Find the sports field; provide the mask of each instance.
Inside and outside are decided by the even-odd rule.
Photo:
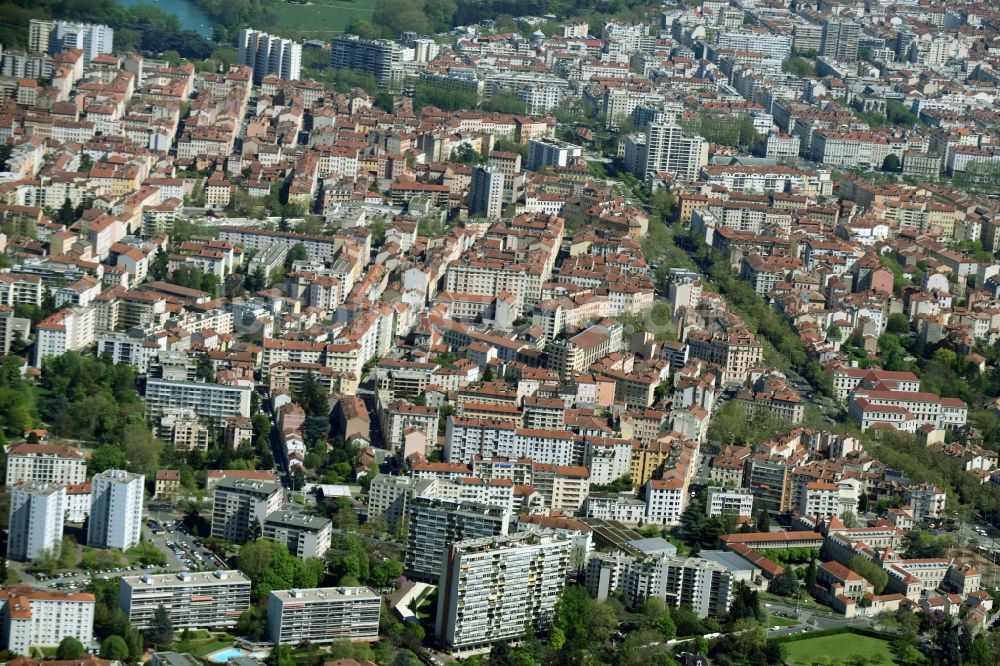
[[[370,21],[374,12],[375,0],[313,0],[306,4],[296,4],[286,3],[281,6],[278,14],[277,27],[298,31],[306,38],[321,38],[332,32],[340,32],[354,19]]]
[[[889,643],[883,640],[849,633],[825,636],[812,639],[786,643],[786,647],[788,663],[798,666],[812,666],[819,664],[834,666],[838,664],[847,664],[849,658],[858,655],[866,657],[881,656],[881,664],[887,666],[896,665]]]

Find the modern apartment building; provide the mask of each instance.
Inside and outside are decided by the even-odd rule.
[[[339,640],[362,641],[378,641],[378,632],[381,596],[367,587],[335,587],[333,588],[295,589],[271,591],[268,599],[267,614],[269,640],[276,645],[298,645],[304,641],[321,644]]]
[[[552,342],[549,352],[549,368],[558,371],[561,377],[567,380],[577,373],[585,369],[598,360],[611,353],[622,350],[623,326],[617,322],[596,324],[567,339],[558,338]]]
[[[95,342],[96,311],[93,306],[84,306],[63,309],[42,320],[36,327],[35,367],[41,367],[44,358],[61,355],[72,350],[80,350]]]
[[[10,503],[7,558],[15,560],[32,562],[46,554],[58,553],[62,542],[66,492],[64,486],[35,481],[26,481],[12,486],[10,492]]]
[[[253,387],[251,383],[237,384],[233,385],[157,378],[149,378],[146,383],[146,409],[147,417],[152,419],[162,415],[166,409],[194,409],[201,419],[211,420],[221,427],[225,425],[226,419],[233,416],[249,417]]]
[[[280,510],[268,515],[263,522],[263,537],[271,541],[285,544],[290,553],[300,558],[315,557],[322,557],[330,547],[332,535],[332,523],[330,519],[319,516],[312,516],[293,511],[284,511]]]
[[[256,518],[262,528],[267,516],[281,508],[284,498],[283,490],[278,482],[228,478],[221,480],[215,488],[213,507],[211,535],[233,543],[244,543],[250,536],[250,528]]]
[[[496,419],[464,418],[448,416],[444,454],[446,460],[453,463],[469,463],[477,456],[488,458],[502,457],[513,459],[527,457],[538,463],[561,465],[573,465],[580,462],[572,431],[566,430],[541,430],[518,428],[508,421],[503,421]]]
[[[368,511],[370,517],[384,515],[391,531],[398,527],[400,521],[408,515],[409,502],[411,498],[422,493],[428,486],[433,485],[434,480],[383,474],[379,474],[372,482],[370,487]]]
[[[144,476],[120,470],[110,469],[96,475],[92,478],[91,507],[87,541],[88,545],[100,548],[110,548],[124,551],[140,542],[143,503],[144,497]]]
[[[512,514],[509,508],[435,497],[422,496],[411,499],[407,525],[407,546],[404,561],[404,569],[408,578],[428,582],[436,582],[441,573],[442,561],[450,545],[463,540],[490,537],[508,534]]]
[[[811,52],[820,53],[822,45],[823,26],[805,21],[798,21],[792,25],[792,46],[798,53]]]
[[[528,142],[528,152],[525,169],[529,171],[536,171],[544,167],[550,167],[555,168],[566,167],[573,159],[582,156],[582,148],[556,139],[533,139]]]
[[[853,20],[842,18],[828,18],[823,24],[820,55],[839,61],[853,61],[857,59],[861,30],[861,26]]]
[[[785,59],[790,55],[792,47],[792,39],[787,35],[740,29],[720,33],[717,38],[717,45],[719,50],[737,51],[752,51],[759,52],[770,58]]]
[[[374,76],[380,85],[387,85],[402,74],[401,65],[404,58],[404,48],[394,41],[382,39],[368,40],[345,34],[333,38],[331,42],[331,66],[336,69],[349,69],[362,71]]]
[[[31,52],[37,52],[46,53],[50,51],[51,37],[54,27],[54,23],[50,21],[35,19],[29,20],[29,27],[28,50]]]
[[[644,494],[647,508],[646,515],[646,520],[650,523],[661,525],[678,525],[687,503],[688,495],[688,484],[687,477],[682,475],[661,479],[650,479],[645,483]]]
[[[298,80],[300,76],[302,45],[291,40],[274,36],[257,30],[248,28],[241,30],[238,40],[238,64],[249,66],[253,72],[254,83],[259,84],[267,75],[274,75],[283,80]]]
[[[223,480],[228,479],[234,480],[239,479],[254,481],[277,481],[275,474],[269,470],[208,470],[206,481],[206,491],[214,493],[215,489]]]
[[[469,213],[474,216],[484,216],[488,219],[498,219],[502,216],[505,175],[498,168],[490,166],[477,166],[472,169],[472,174],[469,198]]]
[[[241,614],[250,608],[250,580],[239,571],[231,570],[221,570],[213,572],[186,572],[175,574],[144,574],[133,576],[122,576],[119,585],[119,605],[133,627],[146,630],[151,624],[157,607],[162,604],[169,612],[175,629],[192,628],[222,628],[235,626]]]
[[[43,298],[43,282],[39,276],[20,273],[1,273],[0,278],[0,305],[12,306],[23,303],[40,306]]]
[[[749,488],[732,488],[708,487],[707,492],[706,512],[709,517],[718,516],[724,513],[730,513],[736,515],[742,520],[747,520],[752,517],[753,501],[753,494]]]
[[[343,245],[343,238],[325,235],[316,235],[248,227],[229,226],[220,228],[219,239],[228,242],[242,246],[246,250],[265,251],[274,246],[280,246],[290,249],[299,244],[305,246],[309,261],[333,261]],[[274,343],[289,342],[282,340],[268,340]],[[285,358],[284,360],[302,360]]]
[[[103,54],[109,54],[113,52],[114,30],[106,25],[73,23],[64,21],[55,21],[50,29],[39,26],[29,26],[29,42],[36,34],[40,43],[48,40],[48,50],[55,52],[72,48],[83,50],[84,66],[88,65],[96,57]]]
[[[637,558],[629,555],[598,553],[591,556],[587,563],[585,581],[588,591],[599,599],[605,599],[613,592],[620,590],[632,601],[653,597],[662,598],[669,606],[676,607],[688,606],[700,617],[717,617],[726,614],[731,603],[736,581],[732,573],[720,563],[695,557],[678,557],[666,555],[649,558]]]
[[[65,637],[73,637],[85,645],[93,640],[93,619],[96,602],[93,594],[79,592],[65,593],[33,588],[27,585],[17,585],[0,589],[0,646],[18,655],[30,655],[33,648],[55,648]]]
[[[13,444],[7,451],[6,485],[11,486],[22,481],[36,481],[55,484],[70,485],[83,483],[86,479],[86,464],[82,453],[77,449],[67,446],[35,443]]]
[[[762,452],[750,458],[746,466],[745,475],[748,486],[753,494],[758,508],[763,510],[781,513],[786,513],[792,510],[791,472],[795,463],[783,457],[776,455],[770,456]]]
[[[586,466],[573,466],[551,465],[539,463],[532,465],[530,485],[545,498],[547,508],[556,510],[568,515],[575,515],[586,499],[589,493],[591,482],[591,472]]]
[[[693,181],[698,178],[699,170],[708,163],[708,142],[699,136],[685,137],[680,126],[672,123],[652,122],[649,127],[646,137],[645,160],[643,172],[639,176],[645,180],[649,180],[651,175],[663,172],[674,173],[679,180]]]
[[[536,630],[543,630],[551,624],[556,605],[564,587],[572,542],[567,538],[527,531],[508,535],[461,541],[449,547],[440,577],[436,629],[438,639],[458,651],[484,648],[495,642],[515,640],[523,635],[529,626]]]

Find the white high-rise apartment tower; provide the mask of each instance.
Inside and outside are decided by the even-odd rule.
[[[141,524],[144,495],[144,475],[111,469],[95,475],[92,480],[91,511],[87,541],[90,546],[118,549],[124,551],[138,543],[141,535]]]
[[[64,50],[68,48],[76,48],[83,51],[85,67],[99,55],[113,53],[113,44],[114,30],[106,25],[73,23],[62,21],[56,21],[49,37],[49,45],[50,49]]]
[[[50,38],[54,28],[54,22],[38,19],[30,19],[29,24],[29,31],[28,48],[29,52],[35,52],[48,53],[50,48]]]
[[[645,175],[647,179],[653,174],[664,172],[676,173],[678,180],[693,181],[698,178],[700,168],[708,163],[708,142],[699,136],[685,137],[680,127],[674,124],[653,122],[649,127],[647,135]]]
[[[250,529],[255,519],[262,527],[267,516],[281,508],[284,498],[284,493],[280,484],[273,481],[263,481],[244,479],[223,479],[215,488],[214,496],[211,535],[235,543],[242,543],[251,538]]]
[[[238,64],[249,66],[253,71],[254,83],[260,83],[264,77],[273,74],[284,80],[296,80],[300,79],[301,57],[302,46],[291,40],[278,37],[248,28],[241,30],[238,43]]]
[[[33,561],[48,553],[54,553],[60,548],[63,534],[63,512],[66,501],[65,486],[32,481],[15,484],[11,490],[10,503],[8,549],[7,557],[18,561]]]
[[[537,630],[543,630],[551,624],[556,605],[564,588],[571,544],[568,539],[528,531],[508,536],[497,536],[458,542],[448,548],[440,577],[436,630],[440,640],[459,650],[483,648],[494,642],[515,640],[523,636],[528,625]]]

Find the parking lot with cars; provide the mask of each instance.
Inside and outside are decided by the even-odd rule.
[[[195,571],[200,570],[214,570],[226,567],[226,563],[205,547],[200,539],[191,535],[187,527],[179,519],[159,520],[150,518],[145,522],[144,531],[146,540],[154,545],[167,555],[167,569],[172,571],[185,570]]]

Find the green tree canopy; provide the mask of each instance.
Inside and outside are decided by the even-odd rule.
[[[112,635],[107,638],[101,643],[100,654],[101,658],[113,661],[126,661],[129,656],[129,649],[127,644],[123,638],[118,635]]]
[[[94,451],[87,464],[90,471],[95,474],[102,472],[108,469],[122,469],[125,465],[125,459],[122,451],[119,447],[109,444],[100,447]]]
[[[173,623],[167,610],[163,604],[159,604],[155,611],[149,627],[146,631],[147,638],[157,650],[164,650],[169,648],[173,642]]]
[[[816,71],[812,64],[804,58],[796,56],[791,56],[782,61],[782,71],[791,74],[802,77],[809,77],[816,76]]]
[[[888,316],[886,332],[894,334],[904,334],[910,332],[910,322],[908,317],[902,313],[893,313]]]
[[[144,474],[148,478],[152,477],[159,466],[160,458],[163,448],[163,442],[155,437],[146,425],[142,423],[133,423],[125,426],[122,436],[122,447],[127,470]]]
[[[562,596],[557,604],[553,624],[561,633],[564,643],[561,648],[563,654],[573,662],[574,655],[580,655],[592,646],[603,644],[611,635],[618,623],[617,614],[606,604],[592,599],[584,588],[571,584],[565,588]]]
[[[56,650],[56,659],[61,660],[78,660],[83,659],[86,655],[86,650],[80,641],[74,637],[70,636],[66,636],[60,642]]]
[[[851,570],[865,578],[868,582],[872,584],[876,595],[880,594],[885,588],[888,582],[888,574],[877,564],[862,555],[856,555],[850,560],[849,567]]]
[[[238,567],[251,581],[256,598],[261,599],[265,598],[271,590],[295,587],[316,587],[323,572],[322,562],[314,558],[300,559],[290,554],[286,545],[262,539],[258,539],[248,542],[241,547],[238,554]]]
[[[774,594],[785,597],[793,595],[798,589],[798,581],[791,569],[786,569],[783,573],[773,577],[770,582],[768,587],[768,591]]]

